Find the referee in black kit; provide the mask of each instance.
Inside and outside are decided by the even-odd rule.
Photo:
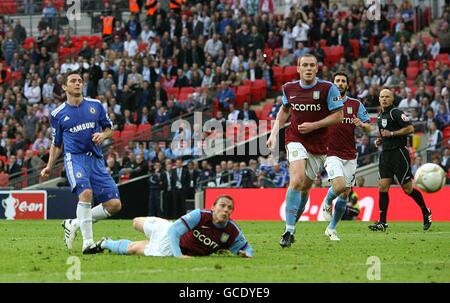
[[[413,199],[421,209],[423,216],[423,229],[428,230],[432,223],[430,209],[426,207],[422,194],[417,189],[413,188],[412,172],[411,172],[409,152],[406,147],[407,143],[407,136],[415,131],[406,114],[393,106],[394,98],[393,92],[388,89],[383,89],[380,93],[379,100],[382,110],[378,117],[378,126],[381,137],[376,140],[376,146],[382,145],[382,150],[379,161],[379,198],[380,220],[369,226],[372,231],[385,231],[388,227],[386,220],[389,201],[388,191],[395,175],[403,190],[403,191]]]

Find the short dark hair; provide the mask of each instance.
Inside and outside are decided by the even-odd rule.
[[[74,75],[79,75],[81,79],[82,77],[79,71],[75,70],[74,71],[70,71],[64,74],[63,77],[63,82],[62,80],[63,85],[67,85],[67,83],[69,76]]]
[[[217,197],[214,202],[213,205],[216,205],[219,200],[224,198],[225,199],[226,199],[231,201],[233,205],[233,209],[234,207],[234,199],[229,195],[221,195]]]
[[[315,59],[316,61],[317,62],[318,62],[317,57],[315,55],[308,53],[306,54],[305,54],[299,57],[297,63],[299,65],[300,65],[301,59],[307,57],[311,57]]]
[[[346,79],[347,83],[349,82],[348,79],[348,75],[344,72],[337,72],[333,74],[332,81],[334,83],[336,77],[339,76],[344,76]]]

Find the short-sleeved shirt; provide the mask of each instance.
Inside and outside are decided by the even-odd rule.
[[[236,254],[241,250],[246,249],[249,245],[242,232],[235,222],[230,219],[229,221],[222,226],[219,226],[213,223],[213,218],[212,211],[202,210],[197,209],[181,217],[181,221],[185,224],[189,231],[182,235],[180,241],[180,247],[183,254],[191,256],[206,256],[216,252],[222,249],[227,249]]]
[[[315,122],[323,119],[335,111],[343,107],[339,89],[333,83],[315,78],[317,79],[313,84],[306,86],[299,81],[289,82],[283,85],[282,90],[283,94],[282,98],[283,106],[291,108],[291,123],[285,132],[285,144],[292,142],[300,142],[306,149],[309,153],[317,155],[324,155],[327,153],[328,137],[328,128],[321,128],[313,131],[307,134],[301,134],[298,130],[298,126],[305,122]]]
[[[355,144],[355,138],[354,133],[356,125],[353,122],[355,116],[364,123],[370,122],[370,119],[364,106],[359,100],[346,96],[343,99],[343,120],[341,124],[332,125],[329,129],[329,139],[327,156],[336,156],[342,159],[347,160],[355,159],[357,154]]]
[[[392,132],[399,130],[412,124],[411,122],[406,114],[402,111],[392,106],[387,108],[378,115],[378,127],[381,136],[381,130],[385,129]],[[407,136],[406,136],[381,137],[383,150],[391,150],[407,146]]]
[[[94,143],[91,138],[93,134],[107,128],[112,128],[113,125],[100,101],[95,99],[91,99],[85,97],[78,106],[71,105],[66,102],[57,107],[51,114],[50,120],[52,129],[53,137],[52,143],[56,146],[61,147],[64,142],[64,153],[79,154],[91,153],[100,159],[102,156],[101,146]]]

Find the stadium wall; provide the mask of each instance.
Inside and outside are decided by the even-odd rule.
[[[213,202],[216,197],[224,194],[232,196],[235,202],[235,209],[232,216],[233,220],[254,221],[283,221],[285,218],[285,198],[286,188],[248,189],[224,188],[209,188],[205,190],[205,208],[210,209]],[[404,194],[401,188],[397,187],[392,187],[389,192],[390,198],[388,217],[388,221],[422,221],[422,216],[419,208],[411,198]],[[423,193],[427,206],[433,211],[433,221],[443,221],[450,222],[450,186],[446,186],[438,192],[431,194]],[[358,195],[361,211],[359,217],[362,221],[377,221],[379,212],[378,201],[378,188],[353,188]],[[327,192],[328,188],[315,188],[311,190],[310,199],[306,206],[305,211],[300,220],[303,221],[324,221],[322,210],[320,206]]]

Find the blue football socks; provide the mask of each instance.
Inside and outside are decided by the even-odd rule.
[[[128,245],[133,242],[132,241],[124,239],[120,239],[122,240],[113,241],[115,240],[107,240],[103,243],[102,247],[109,250],[113,253],[116,254],[125,255],[127,251]]]
[[[324,202],[325,202],[327,206],[331,206],[332,205],[332,201],[336,198],[336,196],[333,190],[333,187],[330,187],[325,198]]]
[[[296,220],[297,214],[300,204],[300,192],[295,190],[291,188],[288,188],[286,196],[286,205],[285,209],[286,217],[286,231],[288,231],[292,234],[294,233],[295,229]]]
[[[339,197],[336,203],[334,208],[334,212],[331,220],[329,226],[328,224],[328,228],[332,229],[336,229],[336,226],[339,221],[340,221],[346,210],[347,206],[347,200],[345,200],[340,197]]]

